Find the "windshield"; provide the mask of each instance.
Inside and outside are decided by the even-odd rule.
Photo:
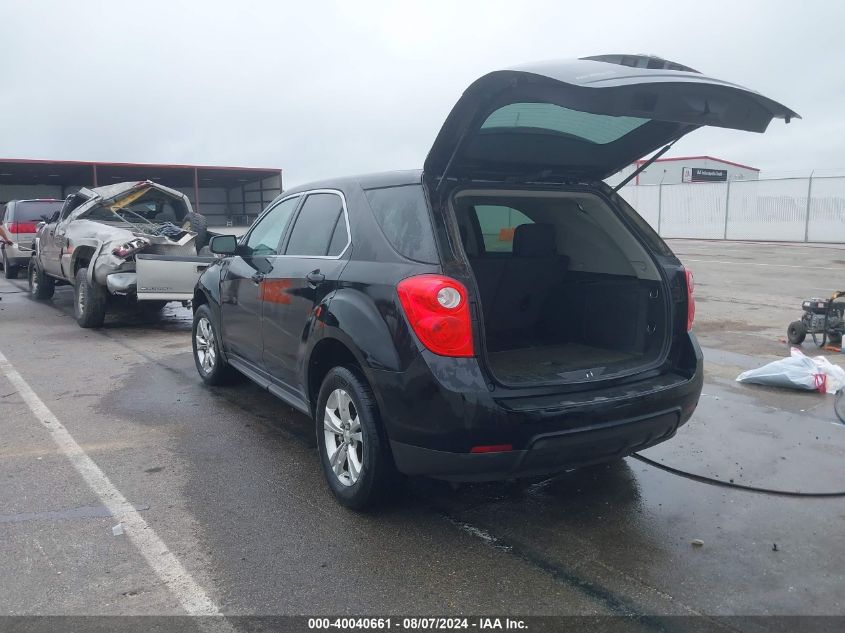
[[[50,219],[55,213],[61,209],[64,201],[54,200],[31,200],[29,201],[21,201],[15,207],[13,220],[17,222],[36,222]]]

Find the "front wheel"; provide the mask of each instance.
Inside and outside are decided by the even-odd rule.
[[[87,328],[96,328],[102,326],[105,318],[108,300],[107,290],[102,286],[88,281],[88,267],[83,267],[77,271],[74,280],[74,311],[76,320],[80,327]]]
[[[54,295],[55,287],[55,280],[44,273],[42,269],[34,258],[30,261],[28,279],[30,296],[37,300],[45,300],[49,299]]]
[[[192,344],[195,363],[198,372],[205,383],[211,385],[218,385],[230,383],[238,376],[237,371],[228,364],[221,354],[222,343],[212,317],[211,311],[207,305],[200,305],[194,315],[192,331]]]
[[[323,471],[332,492],[340,503],[352,509],[361,510],[385,501],[401,481],[401,475],[396,471],[386,436],[381,428],[376,401],[368,384],[355,371],[345,367],[335,367],[327,373],[320,390],[315,418],[318,445]]]

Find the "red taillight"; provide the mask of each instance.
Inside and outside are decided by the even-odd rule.
[[[424,274],[403,279],[397,286],[398,297],[414,332],[426,348],[438,355],[454,357],[472,357],[474,353],[471,321],[467,290],[460,282],[445,276],[430,274]]]
[[[513,446],[510,444],[502,444],[498,445],[485,445],[475,446],[470,449],[470,453],[489,453],[508,452],[513,450]]]
[[[136,238],[115,248],[111,251],[115,255],[122,258],[126,258],[136,253],[146,247],[149,243],[148,241],[142,238]]]
[[[35,233],[37,230],[37,224],[30,222],[11,222],[9,225],[9,232],[15,234]]]
[[[687,331],[691,331],[693,326],[695,315],[694,283],[693,273],[690,269],[685,269],[685,273],[687,290]]]

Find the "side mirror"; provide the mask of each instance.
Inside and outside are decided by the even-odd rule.
[[[219,235],[211,238],[209,245],[210,252],[221,255],[232,255],[236,254],[238,245],[236,237],[232,235]]]

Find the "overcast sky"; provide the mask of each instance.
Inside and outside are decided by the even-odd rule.
[[[494,2],[252,2],[248,0],[86,1],[0,0],[0,157],[236,165],[283,168],[286,186],[326,177],[380,170],[420,167],[448,111],[468,84],[485,72],[530,61],[610,53],[650,53],[683,63],[707,74],[755,89],[798,111],[804,118],[786,125],[775,119],[765,135],[704,128],[676,144],[669,156],[708,154],[756,166],[769,173],[845,170],[845,2],[668,1]]]

